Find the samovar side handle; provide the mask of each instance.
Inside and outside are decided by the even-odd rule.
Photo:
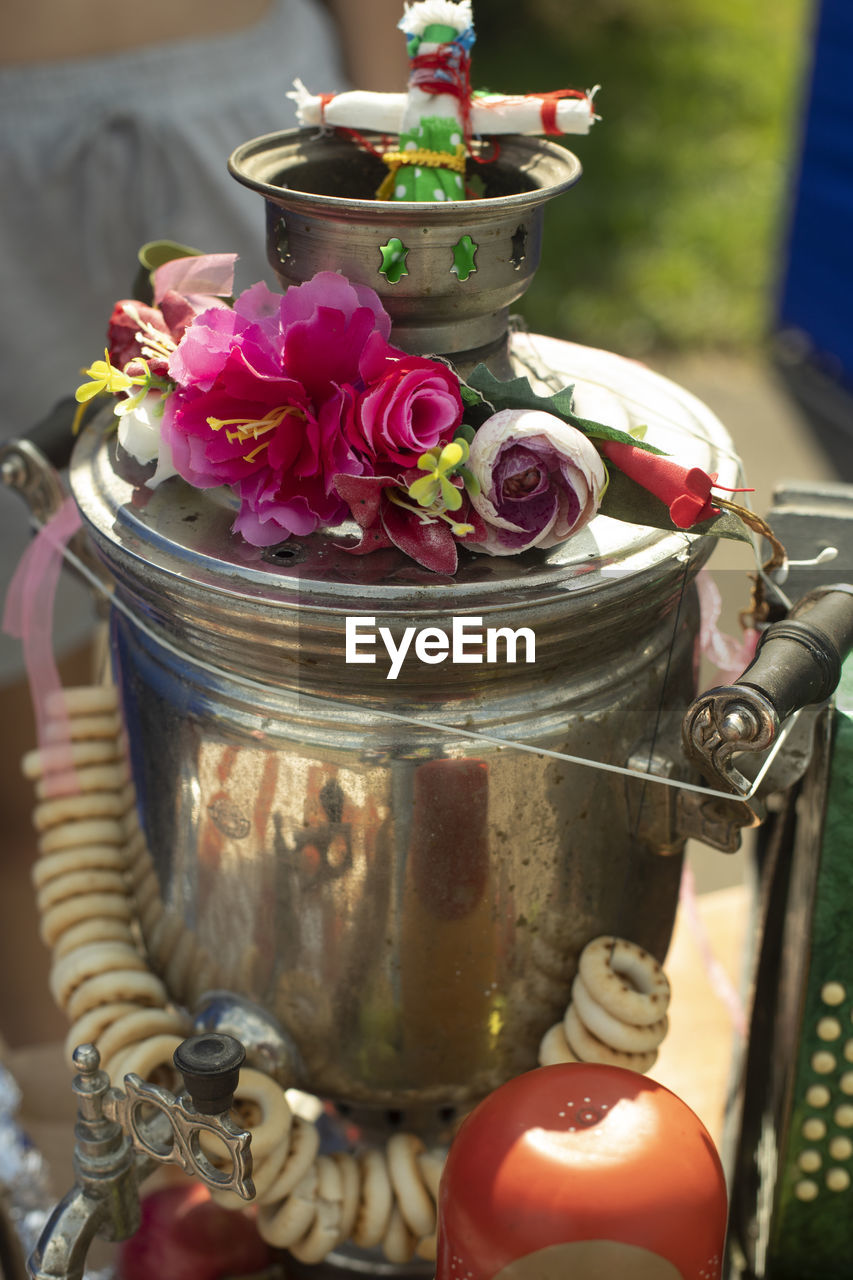
[[[734,757],[742,752],[763,752],[774,744],[784,723],[795,710],[823,702],[832,695],[840,679],[842,663],[853,646],[853,584],[833,584],[813,591],[798,601],[784,620],[771,624],[762,635],[753,662],[733,684],[710,689],[692,703],[683,720],[684,752],[711,782],[736,795],[746,795],[752,784],[735,766]]]
[[[75,443],[75,420],[79,430],[101,411],[101,401],[97,398],[83,405],[78,421],[77,414],[81,408],[71,396],[59,401],[45,417],[21,435],[0,444],[0,483],[20,495],[29,510],[32,524],[36,530],[48,523],[58,513],[69,495],[62,475],[68,466]],[[71,564],[76,560],[103,585],[104,591],[108,593],[112,585],[86,534],[79,529],[68,542],[69,549],[72,553]]]
[[[59,401],[44,418],[20,436],[9,440],[0,446],[0,479],[4,485],[18,493],[26,503],[35,521],[42,525],[59,510],[67,494],[60,473],[68,466],[74,443],[73,423],[78,406],[72,396]]]

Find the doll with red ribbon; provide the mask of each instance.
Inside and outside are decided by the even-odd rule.
[[[475,37],[470,0],[420,0],[407,6],[399,26],[406,36],[411,70],[406,94],[351,92],[334,95],[313,95],[298,81],[292,94],[301,125],[333,126],[356,131],[368,129],[384,135],[397,135],[398,143],[380,152],[389,172],[377,194],[378,199],[429,202],[466,199],[465,166],[473,138],[510,133],[557,135],[587,133],[596,117],[593,112],[593,90],[588,93],[572,90],[513,96],[471,92],[470,53]]]

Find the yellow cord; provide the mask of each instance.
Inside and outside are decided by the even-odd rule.
[[[423,148],[413,150],[384,152],[382,158],[390,170],[376,193],[376,198],[380,200],[391,200],[396,174],[401,167],[417,166],[431,168],[442,168],[463,174],[465,170],[467,150],[463,144],[458,144],[454,152],[444,152]]]

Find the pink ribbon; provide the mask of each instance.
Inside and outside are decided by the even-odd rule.
[[[696,581],[700,606],[700,622],[699,643],[700,651],[717,669],[719,676],[717,683],[730,684],[737,680],[750,664],[755,656],[759,634],[755,629],[746,629],[738,639],[721,632],[717,624],[722,611],[722,595],[710,571],[704,567],[697,576]]]
[[[679,899],[713,993],[727,1010],[735,1033],[743,1040],[748,1030],[747,1014],[739,993],[715,953],[706,927],[699,909],[694,875],[691,868],[685,864],[682,875]]]
[[[70,730],[62,696],[61,682],[53,650],[53,619],[55,596],[66,546],[81,524],[81,517],[72,497],[67,497],[57,512],[39,531],[21,558],[8,590],[2,624],[6,633],[21,640],[33,704],[39,747],[51,749],[51,769],[44,779],[48,791],[68,790],[66,775],[63,786],[58,775],[72,771]]]

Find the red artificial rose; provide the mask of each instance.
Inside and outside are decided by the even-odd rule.
[[[406,467],[415,466],[419,455],[451,441],[461,420],[463,410],[458,379],[448,366],[437,360],[405,354],[375,335],[366,345],[358,368],[365,387],[356,398],[354,415],[345,428],[348,441],[355,450],[379,466],[383,463]]]

